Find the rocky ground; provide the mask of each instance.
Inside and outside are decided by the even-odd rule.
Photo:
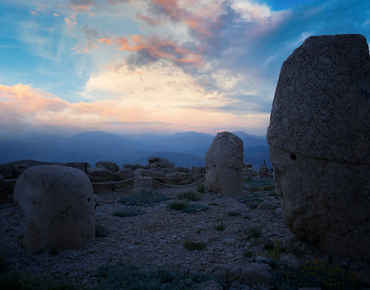
[[[67,277],[87,284],[92,288],[96,283],[94,272],[98,267],[122,261],[133,264],[144,270],[162,267],[187,273],[195,271],[213,274],[228,282],[230,289],[275,289],[274,285],[270,284],[272,270],[264,256],[274,254],[266,250],[269,246],[280,243],[279,249],[285,248],[278,258],[295,263],[301,263],[297,260],[321,258],[322,260],[333,259],[346,267],[370,277],[369,264],[365,262],[354,262],[323,254],[318,249],[294,236],[282,222],[282,212],[279,198],[274,193],[271,180],[256,180],[252,182],[246,182],[241,197],[229,197],[207,192],[202,194],[201,200],[189,202],[208,206],[209,210],[192,213],[183,213],[177,210],[166,208],[167,202],[163,202],[150,206],[139,206],[146,212],[142,215],[127,217],[112,216],[112,212],[133,206],[117,203],[118,199],[130,193],[107,192],[98,196],[96,211],[96,223],[110,230],[110,234],[105,237],[100,237],[78,251],[68,251],[33,253],[22,248],[22,238],[26,225],[26,221],[17,206],[0,206],[0,248],[10,265],[34,273],[43,273],[50,274],[57,278]],[[183,189],[163,188],[155,190],[173,199]],[[185,242],[205,243],[204,250],[189,250],[184,247]],[[248,237],[248,229],[259,228],[262,232],[260,238]],[[225,224],[224,231],[217,231],[216,226],[220,227]],[[254,262],[261,262],[262,268]],[[264,275],[252,274],[258,271]],[[249,268],[254,265],[255,270]]]

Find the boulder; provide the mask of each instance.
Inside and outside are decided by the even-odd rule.
[[[112,172],[106,169],[100,168],[93,168],[89,167],[87,171],[87,174],[90,179],[91,182],[105,182],[112,181],[113,179]]]
[[[96,163],[96,168],[99,168],[106,169],[112,172],[116,172],[119,171],[119,166],[115,163],[111,161],[101,161]]]
[[[7,192],[5,186],[5,179],[1,174],[0,176],[0,202],[2,201],[6,201],[8,197],[7,196]]]
[[[353,35],[318,36],[308,38],[282,65],[273,103],[267,137],[270,148],[270,160],[274,168],[274,180],[277,194],[281,197],[283,219],[292,232],[319,246],[323,250],[357,259],[363,259],[370,261],[370,134],[370,64],[369,49],[365,36],[355,34]]]
[[[66,166],[71,167],[82,170],[83,171],[86,173],[87,172],[87,168],[91,168],[92,167],[88,164],[90,163],[84,162],[69,162],[64,164]]]
[[[190,173],[190,169],[186,167],[175,167],[174,170],[175,172],[179,172]]]
[[[242,271],[240,275],[239,280],[240,284],[250,285],[251,286],[256,284],[263,283],[269,285],[271,284],[273,278],[271,272],[274,270],[268,264],[260,263],[249,263],[243,267]]]
[[[119,181],[127,179],[134,177],[134,172],[129,168],[125,168],[113,173],[112,174],[112,179],[115,181]],[[130,180],[129,182],[131,182]]]
[[[123,169],[126,168],[128,168],[132,170],[133,171],[134,171],[140,167],[141,166],[137,163],[138,164],[125,164],[123,165]]]
[[[165,179],[167,184],[173,184],[171,185],[178,184],[184,185],[189,184],[194,182],[194,180],[192,174],[188,173],[180,172],[174,172],[166,174]]]
[[[20,164],[15,164],[13,167],[13,175],[16,179],[17,178],[21,175],[21,173],[30,167],[28,164],[24,163]]]
[[[243,161],[244,155],[243,142],[240,138],[233,134],[228,132],[222,132],[217,134],[217,135],[210,146],[205,155],[206,181],[205,183],[206,189],[212,192],[235,196],[241,194],[243,183],[242,178],[244,162]]]
[[[23,246],[27,249],[36,251],[53,249],[60,250],[75,250],[79,249],[94,239],[95,235],[95,205],[93,191],[91,183],[87,175],[79,169],[56,165],[45,165],[43,166],[35,166],[24,171],[17,180],[14,193],[14,200],[20,207],[28,221],[23,239]]]
[[[151,164],[156,164],[158,167],[163,168],[169,168],[174,169],[175,167],[175,163],[170,161],[167,159],[162,157],[154,156],[149,158],[148,157],[149,166],[153,165]]]
[[[14,178],[13,175],[13,171],[12,167],[4,165],[0,165],[0,175],[1,175],[6,179],[10,179]]]
[[[204,167],[191,167],[190,169],[191,173],[196,174],[205,174],[206,172],[206,168]]]
[[[145,174],[161,182],[165,182],[166,180],[166,173],[164,169],[160,168],[153,168],[149,170],[147,170],[146,169]]]

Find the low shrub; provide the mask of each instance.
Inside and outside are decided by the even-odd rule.
[[[109,235],[110,233],[110,232],[109,228],[108,228],[96,223],[95,226],[95,237],[105,237]]]
[[[263,254],[262,255],[271,259],[276,259],[276,260],[280,259],[280,254],[283,252],[285,252],[285,248],[282,247],[282,243],[276,238],[274,238],[274,240],[273,245],[265,245],[264,248],[268,252]]]
[[[145,213],[145,211],[140,208],[130,207],[128,208],[121,209],[119,210],[115,210],[112,215],[114,216],[125,217],[129,217],[134,216],[141,215]]]
[[[241,216],[241,213],[239,212],[234,211],[230,211],[228,212],[229,216]]]
[[[188,200],[174,200],[172,201],[167,203],[167,208],[173,209],[176,210],[181,210],[187,207],[189,202]]]
[[[128,205],[145,206],[149,206],[153,204],[158,203],[169,200],[170,198],[162,194],[156,192],[148,191],[142,191],[138,192],[134,192],[130,194],[119,199],[117,202],[120,203]]]
[[[209,207],[205,205],[187,205],[189,206],[185,207],[182,209],[181,210],[182,213],[196,213],[201,211],[205,211],[209,209]]]
[[[205,193],[206,192],[206,188],[204,183],[200,184],[197,188],[197,191],[200,193]]]
[[[201,199],[201,194],[193,190],[185,190],[187,191],[182,191],[177,194],[176,197],[178,199],[185,199],[191,201],[197,201]]]
[[[255,238],[259,238],[261,236],[262,232],[262,227],[258,225],[251,225],[244,229],[244,231],[245,233],[249,239],[253,237]]]
[[[191,250],[202,250],[206,247],[205,243],[201,242],[195,243],[197,242],[189,241],[185,241],[183,245],[186,249]]]
[[[223,231],[225,228],[226,224],[222,221],[220,222],[219,222],[215,225],[215,229],[218,231]]]
[[[259,186],[258,186],[254,185],[256,186],[252,186],[247,190],[250,191],[254,192],[261,191],[261,187]]]
[[[58,255],[59,252],[58,249],[54,248],[50,248],[52,249],[49,249],[49,253],[51,256],[55,256]]]
[[[21,272],[18,270],[14,269],[9,272],[0,276],[0,289],[13,290],[76,290],[89,289],[85,285],[81,285],[67,280],[60,281],[48,276],[44,275],[25,272]]]
[[[252,210],[256,208],[264,199],[264,197],[260,194],[256,193],[250,194],[251,193],[247,194],[238,198],[238,200],[239,202],[247,204]]]
[[[98,269],[95,274],[99,283],[95,290],[108,290],[115,289],[136,290],[140,289],[161,290],[170,290],[177,289],[185,290],[196,289],[197,285],[210,280],[214,280],[220,284],[225,289],[227,288],[225,283],[218,278],[200,273],[193,273],[185,274],[164,269],[146,271],[142,271],[138,268],[134,266],[124,264],[122,261],[114,265],[105,266]]]
[[[215,206],[219,206],[219,204],[217,203],[208,203],[208,205]]]
[[[284,269],[280,268],[273,273],[273,283],[278,286],[278,288],[282,290],[295,289],[306,287],[313,288],[320,288],[326,290],[353,290],[367,287],[368,289],[370,286],[362,281],[357,275],[349,270],[340,269],[338,264],[331,265],[328,263],[317,260],[311,261],[305,261],[302,266],[295,267],[289,266]]]

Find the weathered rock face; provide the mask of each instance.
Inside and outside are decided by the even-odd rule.
[[[267,137],[270,148],[270,160],[273,165],[276,191],[281,197],[284,221],[293,232],[319,245],[321,249],[358,259],[370,260],[370,133],[370,61],[368,45],[363,35],[336,35],[328,36],[309,37],[283,64],[275,94]]]
[[[112,172],[107,169],[99,168],[88,168],[87,172],[89,179],[90,177],[91,182],[103,182],[112,181],[113,179]]]
[[[244,155],[243,142],[240,138],[233,134],[228,132],[223,132],[217,134],[217,135],[210,146],[205,155],[206,179],[206,184],[205,182],[206,189],[212,192],[235,196],[242,192],[242,173],[244,164],[243,161]]]
[[[76,168],[81,170],[85,172],[86,174],[85,170],[85,168],[87,172],[87,168],[91,168],[92,167],[88,164],[90,163],[84,162],[67,162],[69,163],[65,163],[64,165],[70,167]]]
[[[119,171],[119,166],[115,163],[111,161],[101,161],[96,163],[96,168],[108,169],[108,170],[112,172],[116,172]]]
[[[69,167],[54,165],[32,167],[24,171],[18,179],[16,185],[14,195],[14,199],[28,219],[28,223],[26,229],[23,240],[23,246],[27,249],[38,251],[52,249],[64,250],[69,249],[73,250],[78,249],[94,239],[95,233],[95,205],[93,191],[91,183],[86,174],[80,170]]]
[[[149,158],[148,157],[149,166],[153,167],[152,166],[152,164],[156,164],[158,166],[156,167],[165,168],[169,168],[174,169],[175,167],[175,163],[168,160],[168,159],[162,157],[154,156]]]
[[[24,164],[15,164],[13,167],[13,175],[16,179],[17,178],[21,175],[21,173],[30,167],[28,164],[22,163]]]

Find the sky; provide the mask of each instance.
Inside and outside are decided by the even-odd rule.
[[[272,102],[282,63],[308,37],[318,35],[360,33],[370,40],[370,0],[286,0],[118,0],[0,0],[0,133],[22,133],[37,131],[51,135],[70,135],[86,131],[101,130],[113,133],[170,133],[190,131],[213,133],[223,130],[234,131],[243,131],[249,134],[265,135],[269,124]]]

